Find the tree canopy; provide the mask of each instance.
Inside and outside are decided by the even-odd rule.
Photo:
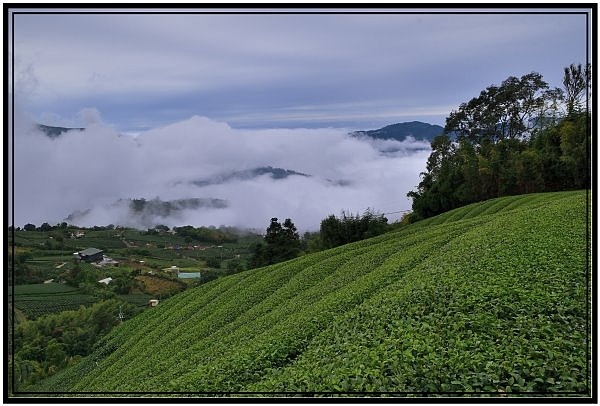
[[[377,214],[372,211],[367,209],[363,215],[349,215],[343,212],[341,218],[331,215],[321,221],[320,228],[320,241],[322,249],[327,249],[368,238],[381,234],[388,229],[387,219],[381,214]]]
[[[582,103],[585,98],[587,100],[588,95],[583,93],[589,90],[591,75],[591,67],[588,63],[585,68],[582,68],[581,64],[577,65],[572,64],[564,69],[563,84],[564,88],[567,113],[570,116],[582,109]]]
[[[257,267],[262,266],[269,265],[294,258],[300,254],[301,250],[301,244],[299,235],[295,226],[289,218],[284,220],[283,224],[279,223],[278,218],[272,217],[264,238],[264,243],[255,244],[252,248],[253,254],[250,262],[251,266]]]
[[[507,195],[560,190],[586,188],[590,187],[590,114],[582,109],[584,94],[589,82],[589,68],[572,65],[564,70],[564,89],[551,89],[539,73],[532,72],[519,78],[510,76],[498,86],[492,85],[454,111],[447,117],[444,133],[431,141],[431,153],[417,189],[407,193],[412,199],[413,219],[426,218],[469,203]]]

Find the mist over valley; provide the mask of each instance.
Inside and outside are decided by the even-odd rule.
[[[416,122],[388,126],[397,132],[356,131],[343,128],[305,129],[235,129],[225,123],[198,116],[132,136],[126,135],[100,122],[73,129],[40,125],[24,118],[15,121],[14,146],[14,225],[66,222],[84,227],[109,224],[145,229],[160,224],[172,227],[190,224],[196,226],[233,226],[243,228],[263,229],[272,217],[291,218],[301,231],[317,230],[323,217],[341,212],[362,213],[369,208],[384,213],[411,209],[406,193],[418,183],[430,150],[431,128],[435,132],[442,127],[418,123],[430,132],[406,131],[415,128]],[[398,214],[387,216],[393,221]]]

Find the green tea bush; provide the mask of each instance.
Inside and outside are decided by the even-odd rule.
[[[589,304],[590,269],[587,237],[586,193],[582,191],[508,197],[470,205],[380,236],[270,266],[223,277],[176,295],[121,325],[97,343],[92,354],[74,366],[30,389],[65,392],[96,391],[105,393],[124,391],[163,393],[237,393],[258,392],[268,394],[320,393],[324,395],[367,394],[509,396],[513,393],[560,396],[590,395]]]

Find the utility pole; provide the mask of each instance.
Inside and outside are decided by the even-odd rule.
[[[122,305],[120,305],[119,308],[119,313],[117,317],[117,320],[120,322],[118,323],[122,323],[124,318],[124,315],[122,311]]]

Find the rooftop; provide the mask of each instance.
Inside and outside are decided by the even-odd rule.
[[[88,248],[79,252],[79,255],[84,256],[89,256],[98,254],[103,252],[102,250],[95,248]]]

